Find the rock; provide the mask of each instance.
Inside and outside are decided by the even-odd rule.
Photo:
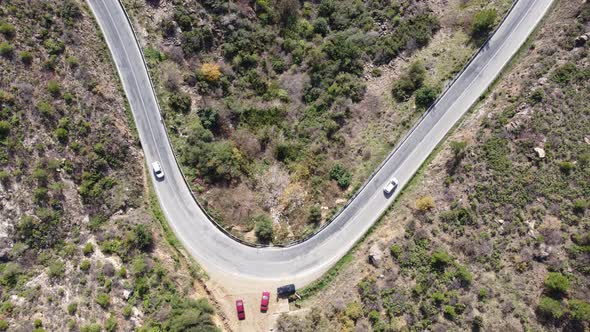
[[[378,243],[377,243],[370,247],[369,252],[369,263],[376,267],[380,266],[382,262],[383,254],[381,249]]]
[[[537,154],[540,159],[545,158],[546,154],[543,148],[537,147],[535,147],[534,150]]]
[[[128,300],[131,294],[132,293],[128,290],[123,290],[123,298],[126,300]]]
[[[590,33],[587,33],[580,36],[575,39],[575,47],[581,47],[585,45],[588,41],[590,38]]]
[[[4,238],[0,238],[0,261],[5,262],[3,261],[7,261],[10,259],[10,255],[13,245],[12,241],[7,237],[2,237]]]
[[[539,245],[539,247],[533,254],[534,259],[541,261],[546,260],[551,254],[553,250],[551,246],[547,246],[543,243]]]
[[[585,143],[590,145],[590,136],[586,136],[584,139]]]
[[[542,77],[538,80],[538,84],[540,85],[544,85],[548,82],[548,78],[546,77]]]

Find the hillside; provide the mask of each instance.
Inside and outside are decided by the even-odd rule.
[[[264,1],[151,1],[129,0],[124,2],[133,20],[156,84],[166,122],[177,156],[198,200],[218,222],[235,235],[253,242],[278,244],[304,238],[330,219],[370,174],[435,98],[444,85],[463,65],[510,5],[509,1],[452,1],[445,5],[436,2],[334,1],[302,2],[290,0]]]
[[[201,281],[203,274],[196,265],[185,257],[172,236],[160,224],[163,220],[145,174],[143,158],[118,80],[107,49],[84,1],[41,1],[7,0],[0,4],[0,331],[85,331],[146,330],[156,328],[165,331],[176,331],[191,319],[206,330],[216,330],[220,322],[207,300]]]
[[[300,293],[307,299],[296,303],[294,307],[311,308],[311,313],[280,317],[277,331],[353,330],[358,331],[453,330],[496,331],[588,331],[590,322],[590,219],[589,215],[590,183],[590,110],[587,101],[590,96],[589,46],[583,35],[590,31],[590,4],[582,1],[558,1],[540,28],[491,90],[465,119],[413,181],[389,214],[385,216],[363,243],[339,265],[339,272],[331,281],[324,279]]]

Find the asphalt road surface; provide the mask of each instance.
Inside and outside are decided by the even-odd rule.
[[[214,226],[195,202],[183,179],[174,157],[140,50],[129,22],[118,0],[88,0],[112,54],[132,110],[147,164],[159,160],[165,173],[165,180],[159,181],[152,175],[154,186],[161,206],[170,225],[184,246],[202,267],[213,277],[219,276],[239,282],[294,283],[300,287],[319,277],[349,251],[352,247],[385,211],[403,187],[449,131],[485,91],[524,42],[551,6],[553,0],[520,0],[486,46],[474,59],[420,123],[416,125],[402,143],[344,211],[327,227],[307,241],[288,248],[255,248],[246,246],[231,239]],[[383,186],[393,175],[400,180],[400,188],[390,197],[384,197]]]

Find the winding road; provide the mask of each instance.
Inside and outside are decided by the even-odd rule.
[[[127,16],[118,0],[87,0],[103,33],[115,63],[133,114],[148,166],[154,161],[160,162],[166,174],[164,181],[159,181],[152,175],[155,190],[163,211],[170,225],[186,249],[213,278],[219,276],[241,282],[294,283],[300,287],[318,278],[348,252],[390,206],[400,189],[390,198],[385,197],[382,188],[393,175],[400,180],[400,188],[404,186],[445,136],[486,90],[525,41],[549,9],[554,0],[521,0],[516,3],[497,31],[429,111],[385,161],[380,168],[332,223],[307,241],[288,247],[256,248],[244,245],[227,236],[212,223],[194,200],[177,165],[161,116],[157,100],[149,78],[142,54]]]

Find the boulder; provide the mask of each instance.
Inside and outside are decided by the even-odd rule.
[[[534,150],[537,154],[538,157],[542,159],[543,158],[545,158],[546,154],[543,148],[539,147],[535,147]]]
[[[575,47],[582,47],[587,43],[590,38],[590,33],[587,33],[580,36],[578,36],[575,40]]]
[[[552,246],[547,246],[543,243],[542,243],[533,254],[534,259],[539,261],[543,261],[549,258],[553,250]]]
[[[378,267],[381,265],[383,257],[383,253],[378,243],[372,245],[369,250],[369,263],[376,267]]]

